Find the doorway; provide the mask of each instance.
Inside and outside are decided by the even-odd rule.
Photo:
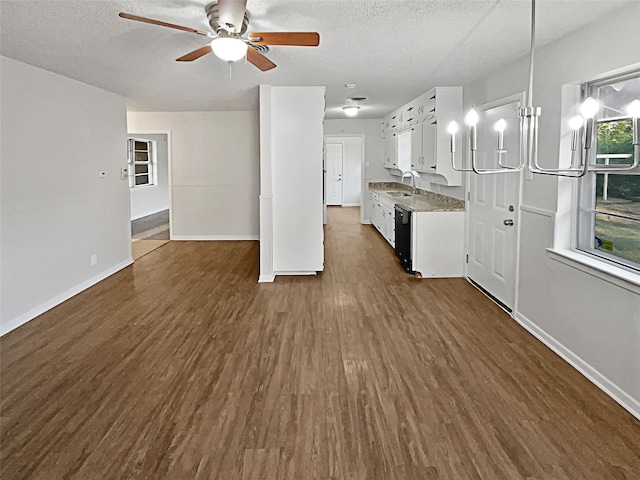
[[[327,206],[360,207],[361,203],[364,151],[364,135],[357,134],[355,135],[325,135],[324,159],[325,180],[324,178],[325,211]]]
[[[326,188],[325,196],[327,206],[342,206],[343,202],[343,181],[344,143],[327,143],[325,152],[326,178],[325,188]]]
[[[170,236],[169,163],[169,133],[128,134],[128,160],[132,247],[132,257],[134,261],[169,242]]]
[[[519,213],[522,172],[480,175],[469,172],[468,191],[469,204],[468,213],[468,256],[467,277],[510,313],[515,309],[519,228]],[[520,123],[517,111],[523,103],[523,95],[516,95],[481,106],[477,110],[481,118],[477,128],[477,159],[480,168],[497,168],[499,160],[503,165],[515,166],[520,162]],[[497,138],[494,125],[500,118],[506,122],[507,128],[504,133],[504,148],[498,159]]]

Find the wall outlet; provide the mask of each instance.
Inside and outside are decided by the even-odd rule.
[[[98,257],[97,254],[93,254],[92,256],[91,254],[90,260],[91,266],[93,266],[97,265],[98,261]]]
[[[128,178],[128,169],[126,168],[121,168],[121,179],[123,180],[127,180]]]

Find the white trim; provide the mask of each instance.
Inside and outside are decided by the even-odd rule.
[[[547,248],[548,255],[552,259],[579,270],[602,280],[608,282],[637,294],[640,294],[640,275],[597,258],[588,254],[570,250],[563,250]]]
[[[258,283],[270,283],[274,282],[275,278],[275,274],[270,274],[272,275],[260,275],[258,281]]]
[[[176,235],[172,237],[172,240],[179,241],[255,241],[260,240],[260,235]]]
[[[340,206],[345,207],[353,207],[360,206],[360,203],[344,203]]]
[[[163,212],[166,210],[170,210],[168,206],[165,206],[165,207],[152,211],[136,217],[137,218],[131,218],[132,221],[137,220],[141,218]]]
[[[514,94],[495,100],[488,102],[476,107],[476,110],[482,111],[486,111],[498,107],[505,106],[511,103],[520,102],[523,106],[526,99],[524,90],[522,92]]]
[[[0,323],[0,336],[2,336],[62,303],[72,297],[105,279],[123,269],[133,264],[133,260],[130,256],[128,259],[108,269],[85,281],[75,286],[47,301],[33,308],[27,312],[7,322]]]
[[[640,402],[627,393],[601,373],[546,332],[539,327],[533,322],[519,312],[512,317],[524,328],[563,359],[615,401],[632,415],[640,421]]]
[[[555,212],[550,210],[540,208],[526,205],[521,205],[519,210],[526,212],[540,215],[545,216],[550,218],[554,218],[555,216]]]

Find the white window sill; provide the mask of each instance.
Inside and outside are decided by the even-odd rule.
[[[637,294],[640,294],[640,274],[631,271],[611,264],[589,255],[570,250],[557,250],[549,248],[547,250],[550,258],[582,271],[603,280],[621,287]]]
[[[142,190],[147,189],[154,188],[158,186],[157,184],[153,184],[151,185],[144,185],[132,187],[129,187],[130,191],[138,190]]]

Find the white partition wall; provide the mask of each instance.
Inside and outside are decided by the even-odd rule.
[[[322,163],[324,100],[325,87],[275,87],[262,85],[260,89],[260,107],[261,191],[260,202],[261,242],[260,281],[273,281],[276,275],[300,275],[311,274],[323,270],[324,264],[323,229],[323,168]]]

